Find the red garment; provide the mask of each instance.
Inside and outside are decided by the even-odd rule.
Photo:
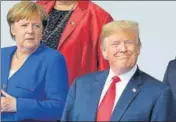
[[[113,80],[109,88],[108,89],[108,90],[102,100],[98,108],[96,121],[98,122],[99,121],[110,121],[111,117],[114,104],[115,100],[116,92],[116,83],[120,81],[120,78],[117,76],[115,76],[112,78]]]
[[[66,60],[68,69],[69,79],[69,85],[71,85],[75,78],[84,74],[97,71],[99,70],[103,70],[109,68],[108,62],[103,59],[102,54],[100,50],[100,36],[101,30],[103,25],[111,21],[112,21],[112,17],[104,10],[97,5],[90,1],[78,1],[77,7],[76,7],[68,21],[68,22],[62,34],[61,38],[59,42],[58,49],[64,56]],[[40,0],[36,2],[41,5],[46,9],[48,13],[50,13],[55,4],[55,1],[40,1]]]

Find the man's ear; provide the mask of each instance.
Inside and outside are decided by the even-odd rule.
[[[105,49],[101,49],[102,54],[105,60],[109,59],[107,57],[107,51]]]
[[[102,44],[101,44],[100,48],[103,56],[106,61],[108,59],[107,54],[106,47],[105,46],[107,45],[104,44],[105,42]],[[105,41],[105,40],[104,39],[104,41]]]
[[[138,42],[139,42],[137,46],[138,46],[137,54],[139,55],[142,47],[141,41],[139,37],[138,38]]]
[[[139,56],[141,48],[141,47],[142,46],[138,45],[137,53]]]

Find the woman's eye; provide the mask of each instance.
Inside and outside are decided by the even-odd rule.
[[[34,27],[39,28],[40,28],[40,25],[36,24],[35,23]]]
[[[25,24],[23,25],[20,26],[26,27],[28,25]]]

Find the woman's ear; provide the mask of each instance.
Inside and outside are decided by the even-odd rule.
[[[11,34],[14,36],[15,34],[14,24],[11,24],[10,27]]]

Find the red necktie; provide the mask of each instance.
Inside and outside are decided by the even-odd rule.
[[[111,117],[111,115],[115,99],[116,93],[116,89],[115,84],[120,81],[120,78],[117,76],[115,76],[111,79],[113,80],[110,86],[102,100],[98,108],[97,112],[97,116],[96,121],[110,121]]]

